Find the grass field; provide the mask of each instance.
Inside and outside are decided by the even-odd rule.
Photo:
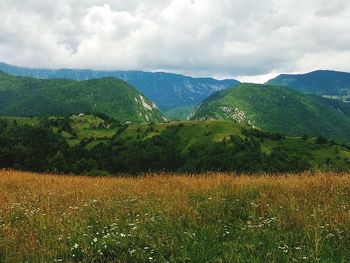
[[[0,176],[0,262],[350,262],[350,175],[314,174],[269,176],[259,175],[253,177],[224,174],[209,174],[197,177],[161,174],[157,174],[136,178],[96,178],[44,175],[7,171],[2,170]]]

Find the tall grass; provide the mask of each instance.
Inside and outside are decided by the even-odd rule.
[[[97,178],[43,175],[10,171],[0,171],[0,262],[208,262],[350,262],[350,176],[346,175],[316,173],[312,174],[271,176],[267,175],[241,176],[214,173],[201,176],[175,176],[164,174],[153,174],[138,178]]]

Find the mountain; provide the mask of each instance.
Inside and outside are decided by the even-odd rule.
[[[267,82],[267,84],[282,86],[286,86],[294,89],[301,92],[309,94],[313,94],[343,100],[350,103],[350,73],[334,71],[320,70],[305,74],[294,75],[288,74],[283,74]]]
[[[12,66],[4,63],[0,63],[0,70],[9,74],[17,76],[25,76],[43,79],[51,79],[60,78],[76,80],[87,80],[108,77],[113,77],[124,80],[135,87],[153,101],[164,111],[180,107],[196,106],[212,94],[220,90],[238,85],[240,81],[234,80],[218,80],[211,78],[194,78],[176,74],[158,72],[156,73],[137,71],[96,71],[90,70],[68,69],[51,70],[47,69],[34,69]]]
[[[287,88],[270,85],[246,84],[242,84],[234,89],[229,89],[218,92],[207,99],[197,108],[191,113],[191,120],[215,119],[220,120],[229,120],[247,124],[253,127],[272,132],[277,132],[293,136],[307,134],[307,135],[324,136],[329,138],[350,142],[350,104],[345,103],[312,95],[307,95]]]
[[[60,79],[48,80],[43,80],[26,77],[16,77],[0,72],[0,114],[10,116],[41,116],[58,115],[75,114],[85,112],[96,112],[105,114],[116,118],[121,121],[142,122],[147,122],[151,121],[158,122],[166,120],[164,116],[160,113],[155,104],[151,102],[142,94],[126,82],[113,78],[106,78],[84,81],[77,81]]]

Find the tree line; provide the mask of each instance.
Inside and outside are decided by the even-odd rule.
[[[274,147],[270,153],[266,153],[261,150],[261,144],[264,139],[280,140],[284,138],[281,134],[267,133],[255,130],[243,130],[244,137],[232,135],[219,142],[215,142],[196,144],[185,150],[179,146],[179,131],[184,127],[180,125],[170,126],[157,135],[147,139],[134,139],[130,141],[123,141],[119,139],[119,134],[126,128],[110,120],[110,122],[115,124],[116,131],[115,135],[107,141],[99,143],[93,147],[85,147],[90,141],[82,140],[76,146],[70,146],[60,132],[54,132],[52,127],[58,127],[60,131],[65,131],[74,135],[74,132],[70,126],[69,119],[63,118],[59,120],[44,119],[38,126],[11,124],[5,121],[0,121],[0,168],[10,168],[38,172],[66,173],[92,175],[123,174],[134,174],[163,171],[196,173],[214,171],[245,173],[264,172],[274,173],[281,172],[300,172],[311,168],[309,160],[304,157],[291,155],[281,147]],[[325,143],[321,139],[319,143]]]

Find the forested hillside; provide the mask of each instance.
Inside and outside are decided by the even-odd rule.
[[[89,112],[93,113],[98,112],[114,117],[121,121],[142,122],[148,122],[152,121],[157,122],[165,121],[166,119],[159,111],[156,105],[149,100],[129,84],[121,80],[113,78],[107,78],[84,81],[78,81],[58,79],[48,80],[43,80],[26,77],[16,77],[0,72],[0,114],[8,116],[39,116],[62,115],[76,114]]]
[[[13,168],[41,172],[70,173],[90,175],[102,175],[123,173],[134,174],[156,171],[187,172],[195,173],[212,171],[255,172],[296,172],[313,169],[347,171],[350,167],[350,145],[341,145],[322,137],[314,138],[305,136],[301,137],[286,137],[277,133],[264,132],[231,122],[216,121],[194,122],[180,122],[157,124],[153,123],[137,125],[131,125],[123,124],[114,119],[102,114],[95,116],[82,116],[39,118],[2,118],[0,122],[0,141],[2,146],[0,150],[0,168]]]
[[[278,132],[293,136],[301,136],[304,134],[309,134],[315,136],[322,136],[343,141],[350,142],[350,104],[345,103],[312,95],[307,95],[285,87],[281,87],[270,85],[246,84],[242,84],[234,89],[229,89],[216,93],[202,103],[192,114],[192,120],[213,119],[234,121],[271,132]]]

